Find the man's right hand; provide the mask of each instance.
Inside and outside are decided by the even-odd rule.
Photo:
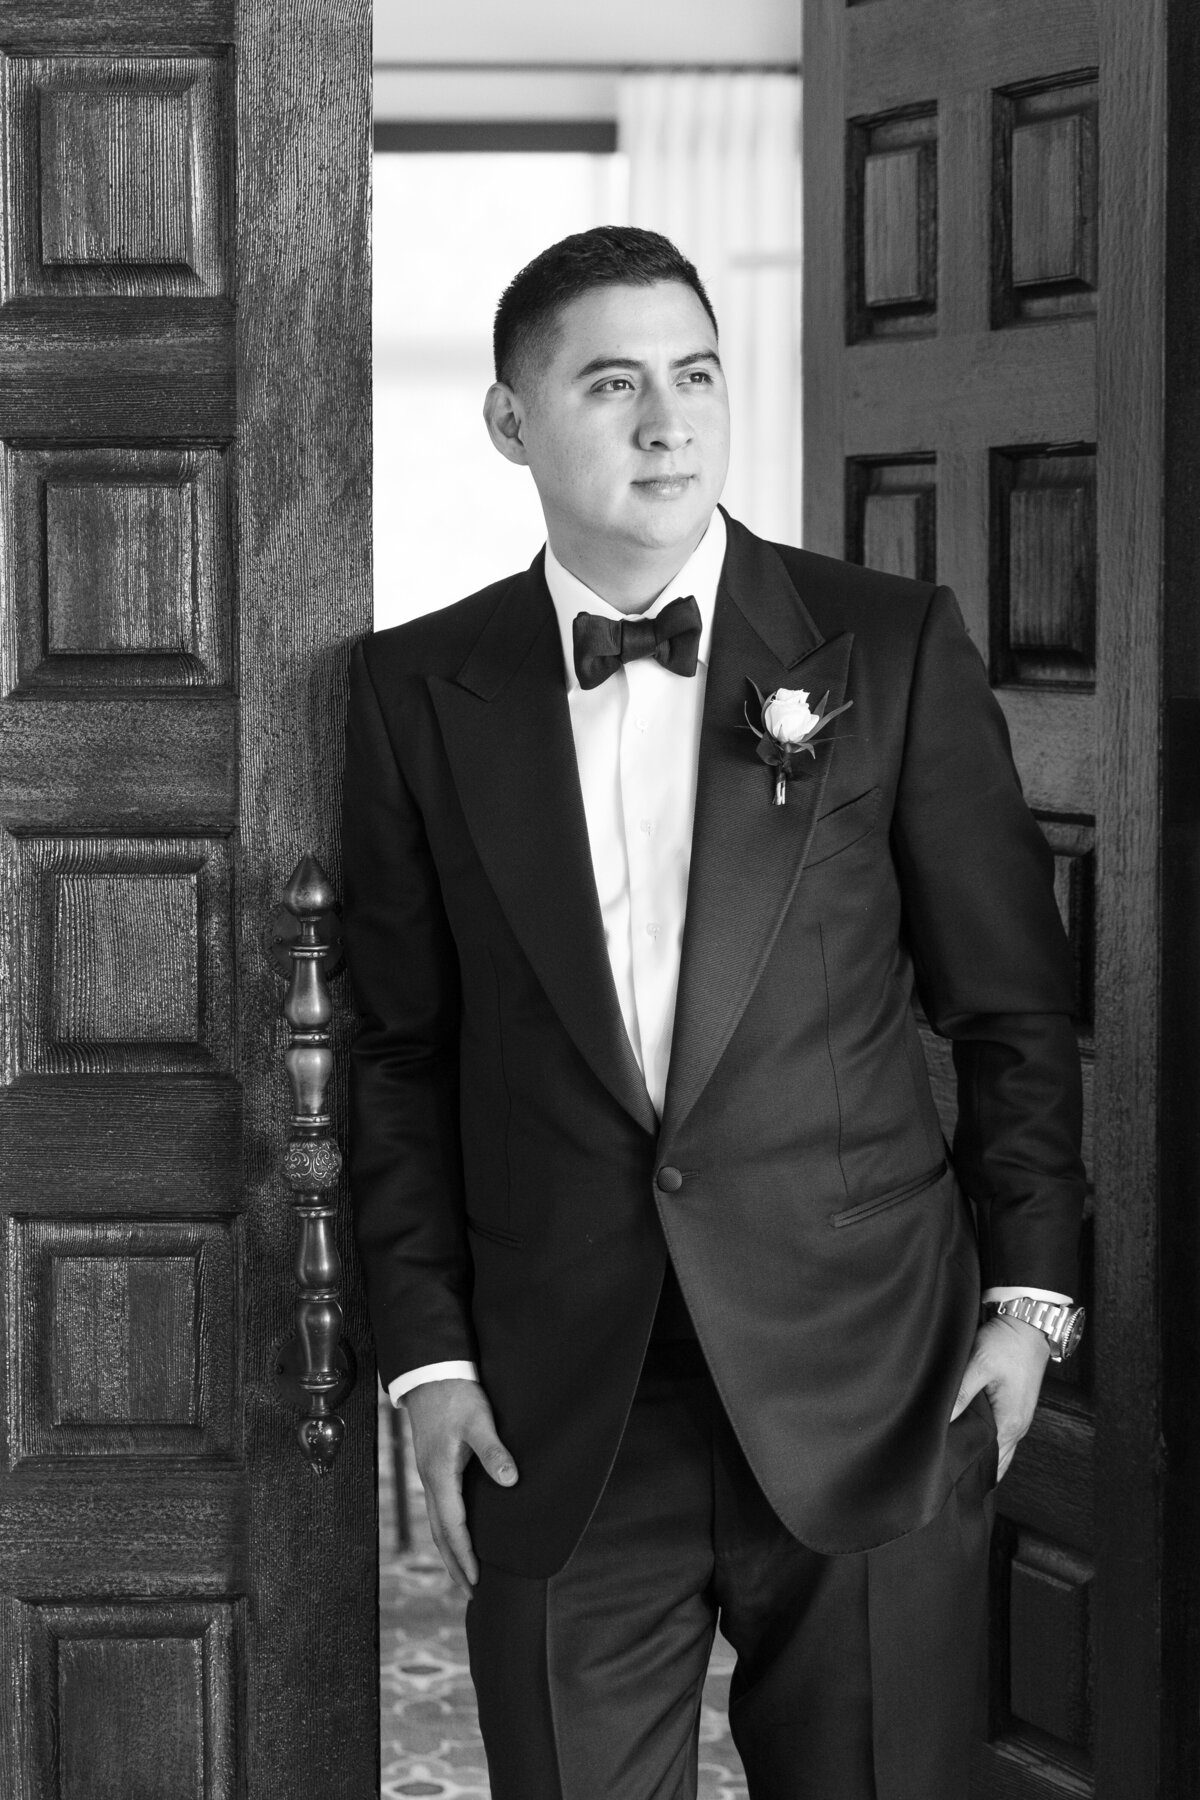
[[[424,1381],[404,1396],[412,1429],[416,1465],[422,1481],[433,1538],[449,1574],[468,1595],[478,1577],[478,1566],[466,1527],[461,1476],[472,1454],[479,1458],[489,1476],[501,1486],[511,1487],[519,1479],[514,1460],[496,1435],[491,1407],[479,1383],[458,1378]]]

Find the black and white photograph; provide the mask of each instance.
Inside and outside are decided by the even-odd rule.
[[[1197,1800],[1200,1783],[1200,349],[1200,9],[1183,0],[437,0],[0,0],[0,1800]]]

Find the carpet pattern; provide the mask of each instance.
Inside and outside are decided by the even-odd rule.
[[[412,1549],[402,1554],[394,1550],[394,1491],[385,1400],[380,1415],[380,1590],[381,1800],[489,1800],[490,1792],[468,1667],[464,1621],[465,1602],[445,1573],[431,1539],[411,1454],[406,1456],[412,1527]],[[718,1637],[709,1671],[701,1714],[699,1800],[749,1800],[745,1777],[726,1725],[726,1703],[734,1653]]]

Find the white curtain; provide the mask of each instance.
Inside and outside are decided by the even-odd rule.
[[[733,446],[725,502],[731,511],[764,536],[797,543],[800,531],[800,276],[801,270],[800,77],[787,73],[671,72],[625,75],[620,91],[619,148],[629,158],[630,222],[665,233],[694,261],[714,303],[731,395]]]

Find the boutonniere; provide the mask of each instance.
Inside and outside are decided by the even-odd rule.
[[[815,707],[810,706],[808,691],[781,688],[765,698],[755,683],[747,677],[759,703],[761,725],[755,725],[750,716],[747,702],[744,710],[747,724],[757,737],[757,754],[764,763],[775,771],[773,803],[780,806],[786,802],[786,784],[801,774],[799,759],[805,755],[815,759],[814,740],[829,721],[850,708],[852,700],[830,710],[828,691]]]

